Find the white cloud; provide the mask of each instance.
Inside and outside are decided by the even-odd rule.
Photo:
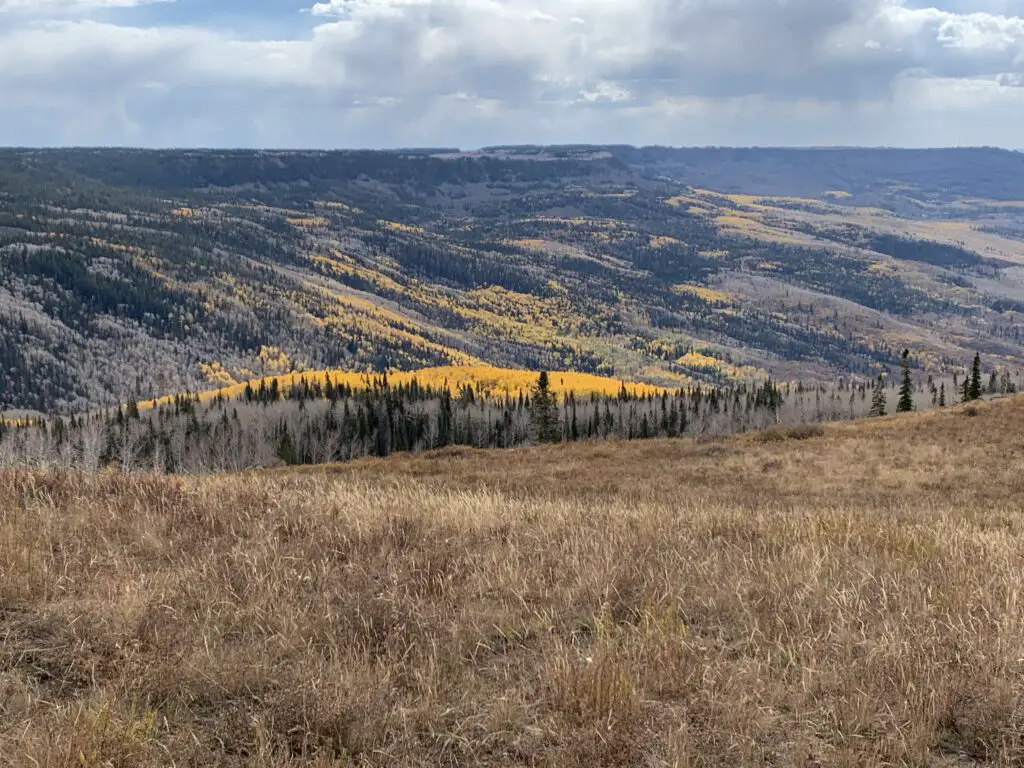
[[[328,0],[308,8],[315,23],[303,39],[244,40],[200,26],[140,28],[83,20],[23,23],[0,32],[0,143],[106,143],[331,146],[478,144],[506,141],[613,141],[678,143],[1019,143],[1011,123],[1024,121],[1020,84],[1024,79],[1024,24],[1017,0],[988,3],[987,9],[917,7],[894,0]],[[35,0],[32,5],[83,9],[137,4],[143,0]]]

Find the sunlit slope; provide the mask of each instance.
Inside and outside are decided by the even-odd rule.
[[[507,369],[490,366],[473,366],[448,366],[422,369],[413,371],[366,374],[340,370],[294,372],[260,378],[198,393],[199,400],[205,402],[218,398],[233,399],[243,396],[247,386],[257,391],[261,386],[271,387],[275,381],[282,394],[304,382],[309,386],[326,384],[328,378],[334,386],[345,386],[358,390],[370,389],[386,376],[389,386],[409,385],[414,381],[423,387],[446,388],[455,394],[470,386],[475,393],[494,396],[527,394],[537,382],[540,373],[521,369]],[[550,373],[551,390],[560,395],[572,393],[578,396],[595,394],[615,396],[624,388],[631,395],[660,394],[668,390],[650,384],[622,381],[612,378],[583,373],[560,371]],[[173,402],[174,395],[138,404],[143,407]]]

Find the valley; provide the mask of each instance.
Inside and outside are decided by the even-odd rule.
[[[175,152],[112,150],[0,151],[0,413],[69,413],[232,385],[261,377],[330,369],[363,374],[458,366],[569,371],[675,389],[767,380],[825,382],[895,373],[904,345],[913,348],[916,375],[950,376],[980,351],[993,366],[1017,371],[1023,348],[1018,324],[1024,305],[1024,193],[1018,153],[978,150],[927,152],[737,150],[725,160],[718,150],[519,147],[476,152]]]

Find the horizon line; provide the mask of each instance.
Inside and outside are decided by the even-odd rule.
[[[239,152],[262,153],[330,153],[359,152],[441,154],[469,154],[495,152],[503,150],[596,150],[616,148],[634,149],[691,150],[846,151],[901,151],[910,152],[988,150],[1023,153],[1024,147],[1004,147],[993,145],[946,145],[926,146],[825,144],[819,145],[774,145],[770,144],[734,145],[684,145],[609,143],[516,144],[510,143],[487,145],[475,148],[464,148],[451,146],[345,147],[312,147],[200,146],[184,146],[94,145],[0,145],[0,152],[117,151],[142,152]]]

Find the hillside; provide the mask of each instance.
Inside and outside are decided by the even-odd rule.
[[[125,150],[0,150],[0,410],[77,411],[299,371],[333,369],[360,372],[468,365],[573,371],[673,388],[765,379],[832,381],[842,376],[870,377],[893,367],[908,344],[922,372],[948,375],[980,351],[999,365],[1016,367],[1023,356],[1019,322],[1024,305],[1024,188],[1016,154],[987,150],[908,152],[868,150],[670,150],[590,147],[496,149],[474,153],[129,151]]]
[[[965,408],[827,427],[821,436],[751,435],[713,441],[654,441],[493,452],[461,449],[323,468],[196,478],[6,470],[0,474],[0,752],[14,764],[53,765],[405,765],[640,766],[663,765],[1016,765],[1024,758],[1021,590],[1024,399],[1010,398]]]

